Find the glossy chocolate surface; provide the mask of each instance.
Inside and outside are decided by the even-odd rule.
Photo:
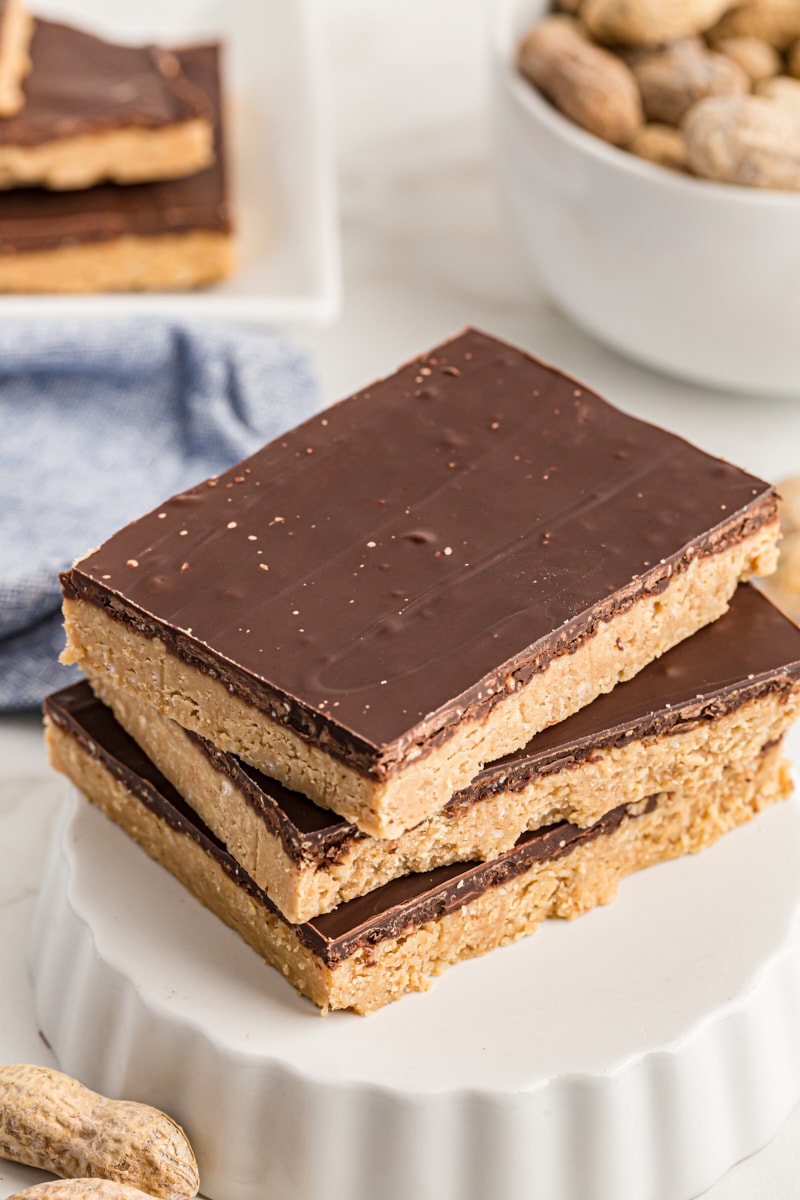
[[[219,477],[178,496],[121,531],[78,564],[64,581],[67,594],[82,596],[149,635],[162,637],[173,653],[223,679],[232,690],[379,779],[450,731],[466,713],[479,717],[558,655],[576,649],[599,625],[646,594],[658,594],[692,558],[725,548],[775,516],[773,488],[662,430],[627,416],[575,381],[519,350],[470,329],[385,379],[313,418]]]
[[[59,22],[36,20],[30,46],[32,68],[24,83],[25,106],[16,114],[0,120],[0,146],[33,146],[56,140],[113,129],[136,128],[154,129],[211,115],[206,95],[183,77],[177,55],[154,46],[138,47],[111,43]]]
[[[565,822],[522,836],[514,848],[492,861],[444,866],[429,872],[405,876],[300,926],[293,926],[300,940],[332,968],[359,949],[412,931],[415,927],[454,911],[484,895],[491,888],[508,882],[539,862],[548,862],[566,855],[580,845],[615,831],[629,813],[622,805],[585,830]],[[177,833],[190,837],[227,872],[236,885],[246,888],[270,914],[288,924],[263,891],[246,874],[217,839],[116,722],[109,709],[96,700],[87,684],[76,684],[45,699],[45,714],[62,730],[73,737],[142,803]],[[644,807],[636,806],[636,817],[655,808],[654,797]]]
[[[215,162],[204,170],[187,178],[132,185],[104,184],[84,190],[56,192],[37,188],[12,189],[0,192],[0,254],[46,251],[64,245],[109,240],[128,235],[144,237],[181,233],[198,229],[230,233],[231,223],[227,192],[219,70],[219,46],[210,45],[189,48],[176,54],[188,83],[206,96],[212,106],[215,128]]]
[[[765,693],[786,693],[800,677],[800,630],[751,585],[742,585],[734,596],[728,614],[656,660],[634,677],[562,722],[537,734],[524,748],[489,765],[445,807],[452,812],[471,806],[495,791],[522,788],[538,776],[572,768],[601,749],[628,744],[636,738],[680,734],[702,722],[713,722]],[[186,732],[219,772],[225,774],[242,793],[274,835],[280,838],[289,858],[317,865],[338,859],[354,841],[367,837],[331,811],[321,808],[197,735]]]

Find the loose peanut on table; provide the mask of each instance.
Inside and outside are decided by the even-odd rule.
[[[691,106],[707,96],[745,94],[750,91],[751,81],[742,68],[731,59],[710,50],[700,38],[679,40],[660,51],[647,55],[634,65],[632,69],[640,88],[645,112],[648,120],[677,126]]]
[[[151,1195],[127,1184],[101,1179],[60,1179],[32,1186],[14,1194],[9,1200],[154,1200]]]
[[[760,96],[709,97],[691,109],[684,123],[688,161],[692,170],[705,178],[742,185],[778,189],[800,189],[800,112],[785,104]]]
[[[778,484],[780,525],[783,533],[800,532],[800,476],[794,476],[783,480]]]
[[[184,1132],[170,1117],[147,1105],[126,1101],[112,1101],[91,1091],[70,1077],[48,1068],[23,1064],[0,1066],[0,1156],[67,1177],[93,1177],[132,1185],[165,1200],[183,1200],[196,1194],[200,1183],[194,1154]]]
[[[768,594],[772,596],[794,616],[800,611],[800,530],[785,533],[781,542],[781,550],[777,572],[764,584]]]
[[[778,486],[780,496],[779,511],[781,531],[780,553],[777,571],[762,582],[763,589],[770,598],[795,621],[800,621],[800,475],[782,481]]]
[[[519,66],[523,74],[533,83],[564,113],[582,127],[611,143],[625,146],[643,123],[643,112],[638,87],[631,71],[619,58],[590,42],[575,28],[569,18],[554,16],[545,19],[524,38],[519,53]]]
[[[638,46],[654,46],[706,32],[737,0],[584,0],[579,13],[593,37],[604,43]]]

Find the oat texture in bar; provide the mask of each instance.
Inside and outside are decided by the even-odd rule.
[[[33,28],[33,21],[22,0],[0,0],[0,117],[7,117],[19,111],[25,101],[22,84],[31,67],[29,45]]]
[[[84,191],[54,192],[34,187],[0,192],[0,292],[93,292],[115,290],[163,290],[202,286],[226,276],[233,267],[233,230],[227,184],[218,45],[210,45],[181,50],[178,56],[183,77],[194,92],[202,92],[211,104],[215,130],[215,157],[211,165],[188,178],[125,186],[107,183]]]
[[[454,862],[493,858],[510,849],[524,833],[563,821],[587,827],[613,808],[665,791],[695,791],[715,785],[725,773],[755,761],[764,746],[778,741],[796,718],[800,699],[800,631],[751,585],[740,586],[726,615],[567,720],[534,736],[524,748],[488,766],[439,812],[399,838],[386,840],[367,836],[349,823],[169,720],[131,693],[103,685],[101,696],[124,728],[288,920],[300,924],[403,875],[424,872]]]
[[[32,68],[24,84],[24,104],[18,114],[0,123],[0,187],[43,186],[58,189],[81,189],[106,180],[124,184],[179,177],[208,167],[213,157],[212,113],[207,97],[184,76],[178,54],[152,46],[142,48],[111,43],[58,22],[36,20],[30,45]]]
[[[322,1008],[371,1012],[411,991],[425,990],[446,967],[530,934],[547,916],[573,917],[615,898],[620,879],[634,870],[702,849],[767,805],[788,795],[792,785],[778,745],[766,745],[754,761],[727,772],[711,786],[649,797],[636,805],[619,805],[586,829],[564,822],[524,835],[514,848],[489,863],[458,864],[397,880],[302,926],[290,924],[114,720],[110,712],[84,686],[46,701],[50,760],[155,860],[172,872],[196,898],[235,930],[297,989]]]
[[[569,716],[726,611],[739,580],[774,569],[778,525],[774,488],[663,430],[629,417],[574,380],[510,346],[471,329],[273,442],[228,472],[174,498],[116,534],[63,577],[69,661],[136,694],[183,725],[378,837],[396,837],[444,806],[485,764],[523,746],[534,733]]]

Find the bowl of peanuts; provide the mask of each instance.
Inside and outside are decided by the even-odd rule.
[[[800,395],[800,0],[554,0],[501,0],[496,0],[492,15],[492,143],[495,171],[514,239],[542,291],[583,328],[622,353],[656,369],[713,387],[762,394]]]

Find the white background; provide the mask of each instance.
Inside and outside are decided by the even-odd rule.
[[[548,306],[524,272],[505,233],[490,179],[485,91],[485,30],[489,0],[405,0],[398,6],[367,0],[330,0],[329,11],[340,195],[344,245],[345,301],[340,319],[324,332],[297,332],[316,357],[326,401],[333,401],[470,322],[511,340],[571,371],[633,413],[658,421],[765,477],[778,478],[800,471],[800,403],[709,393],[653,375],[621,359],[584,336]],[[37,719],[2,718],[0,728],[0,1061],[51,1061],[36,1031],[26,965],[27,937],[49,829],[61,789],[45,765]],[[797,1111],[771,1145],[738,1167],[707,1194],[707,1200],[789,1200],[800,1195],[800,1116]],[[0,1198],[38,1178],[35,1174],[0,1162]]]

